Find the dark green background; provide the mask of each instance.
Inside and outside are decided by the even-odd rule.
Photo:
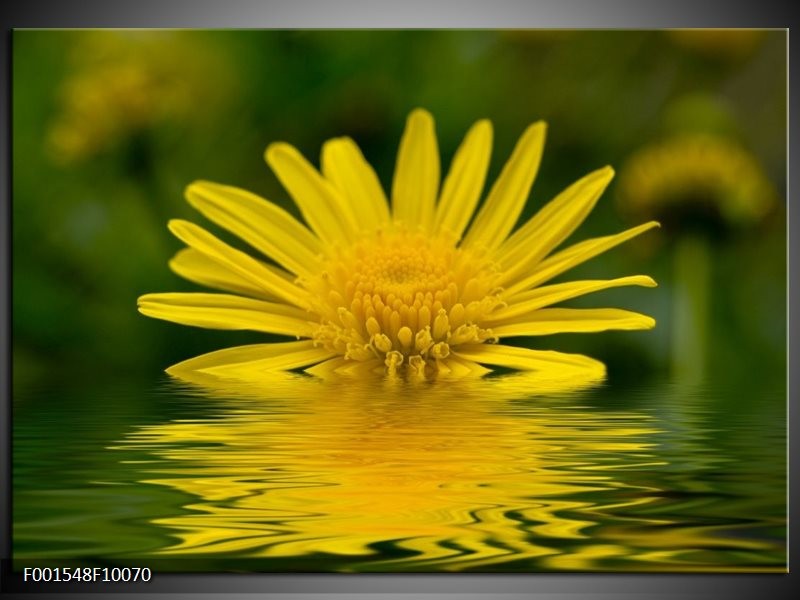
[[[154,373],[173,363],[209,350],[264,339],[252,333],[199,330],[148,319],[136,313],[136,299],[141,293],[197,289],[168,271],[166,262],[181,245],[166,231],[167,218],[182,217],[204,223],[181,198],[185,185],[201,178],[245,187],[289,208],[287,196],[261,158],[268,142],[288,140],[316,163],[323,140],[340,134],[354,137],[388,189],[405,116],[416,106],[428,108],[436,119],[444,169],[470,123],[485,116],[495,123],[495,145],[489,179],[496,175],[525,126],[542,118],[550,124],[545,154],[525,215],[529,215],[562,188],[593,169],[610,163],[621,173],[628,158],[644,147],[682,131],[708,131],[746,148],[765,171],[780,201],[767,219],[749,229],[711,238],[713,269],[708,351],[710,376],[781,382],[785,378],[786,308],[786,33],[775,31],[687,41],[668,31],[263,31],[171,32],[14,31],[13,40],[13,368],[17,385],[60,375],[101,379]],[[601,279],[644,272],[657,278],[660,288],[611,290],[583,300],[579,305],[618,306],[647,312],[659,321],[655,331],[556,336],[531,340],[535,347],[590,353],[607,362],[612,379],[658,376],[668,372],[674,347],[670,340],[672,273],[671,238],[681,235],[680,226],[658,234],[657,242],[627,244],[566,275]],[[615,181],[574,239],[615,232],[631,225],[619,211]],[[152,83],[142,91],[145,109],[135,120],[121,108],[130,98],[113,95],[115,74],[132,66]],[[96,144],[81,155],[70,155],[53,142],[54,130],[69,120],[77,135],[96,135]],[[77,79],[96,96],[96,106],[82,123],[71,115],[68,94]],[[120,121],[110,134],[91,134],[103,120]]]

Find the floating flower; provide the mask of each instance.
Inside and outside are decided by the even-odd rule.
[[[197,370],[237,377],[300,368],[317,375],[378,373],[425,378],[487,373],[485,365],[536,371],[604,370],[602,363],[584,356],[499,344],[503,338],[570,332],[646,329],[654,327],[654,319],[631,311],[610,308],[588,309],[553,307],[557,303],[598,290],[627,285],[656,286],[647,275],[542,285],[569,269],[658,225],[653,221],[616,234],[588,240],[552,253],[584,221],[614,174],[610,167],[599,169],[570,186],[512,234],[538,169],[545,137],[545,124],[538,122],[527,128],[470,225],[487,174],[492,138],[492,124],[482,119],[469,130],[440,189],[440,164],[433,119],[425,110],[412,111],[401,141],[389,204],[376,175],[351,138],[335,138],[323,145],[321,173],[288,143],[274,143],[267,148],[266,160],[298,206],[307,226],[276,205],[242,189],[203,181],[191,184],[186,191],[188,202],[216,224],[241,238],[272,261],[266,262],[232,247],[194,223],[172,219],[168,228],[187,245],[169,264],[179,276],[231,294],[169,293],[143,295],[138,308],[145,315],[188,325],[222,329],[245,329],[296,337],[297,341],[257,344],[221,350],[177,364],[168,371]]]

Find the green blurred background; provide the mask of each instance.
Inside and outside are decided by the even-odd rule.
[[[261,157],[268,142],[289,141],[316,163],[322,142],[331,136],[352,135],[389,190],[398,142],[408,111],[420,105],[435,115],[444,169],[468,127],[478,118],[491,118],[496,131],[490,181],[495,177],[524,127],[540,118],[550,123],[545,154],[524,218],[572,181],[607,163],[617,168],[617,177],[572,241],[613,233],[652,217],[663,220],[664,228],[599,257],[560,278],[608,278],[644,272],[658,279],[659,288],[609,290],[572,303],[579,306],[617,306],[647,312],[659,321],[655,331],[552,336],[525,341],[534,347],[589,353],[607,362],[612,380],[682,373],[688,359],[690,377],[782,381],[786,371],[786,33],[782,31],[542,31],[14,31],[13,38],[13,369],[16,386],[59,375],[96,379],[143,376],[201,352],[265,339],[261,334],[194,329],[143,317],[136,312],[136,298],[142,293],[199,289],[169,272],[167,261],[182,245],[166,231],[167,219],[180,216],[207,225],[182,199],[186,184],[202,178],[247,188],[297,212]]]

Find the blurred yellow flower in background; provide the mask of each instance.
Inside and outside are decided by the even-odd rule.
[[[87,31],[68,59],[71,66],[70,75],[62,82],[57,104],[57,113],[47,131],[46,148],[53,161],[69,164],[110,149],[132,136],[158,124],[199,118],[220,101],[232,95],[234,84],[225,65],[211,55],[210,49],[177,31],[121,31]]]
[[[233,294],[179,293],[147,294],[139,299],[139,311],[145,315],[188,325],[222,329],[245,329],[296,337],[298,341],[252,345],[217,351],[176,365],[171,371],[198,370],[243,375],[301,368],[318,375],[383,373],[423,378],[487,373],[485,365],[536,371],[604,371],[604,366],[592,358],[494,343],[503,338],[570,332],[649,329],[656,323],[649,316],[614,308],[581,309],[551,307],[563,301],[608,288],[632,285],[654,287],[656,282],[644,275],[543,285],[563,272],[657,225],[653,221],[613,235],[587,240],[553,253],[587,217],[614,174],[609,166],[592,172],[567,188],[512,234],[538,169],[545,139],[545,123],[535,123],[525,131],[477,214],[473,217],[486,177],[492,143],[492,126],[487,120],[478,121],[468,132],[440,189],[440,160],[433,119],[425,110],[415,110],[409,116],[399,149],[390,206],[375,173],[351,138],[335,138],[323,145],[321,173],[288,143],[270,144],[265,158],[298,206],[308,227],[274,204],[242,189],[201,181],[187,187],[187,200],[206,217],[245,241],[277,264],[264,262],[230,246],[197,225],[180,219],[169,222],[169,229],[188,246],[169,263],[174,271],[189,280]]]
[[[671,354],[673,376],[683,381],[698,382],[704,378],[708,356],[708,325],[710,321],[713,264],[712,241],[727,232],[742,231],[764,219],[778,204],[776,192],[756,158],[735,142],[725,137],[701,133],[682,133],[646,146],[633,155],[624,167],[620,180],[618,200],[621,211],[628,213],[631,219],[656,218],[665,224],[664,237],[671,243],[672,271],[671,333],[673,350]]]
[[[619,185],[620,208],[631,214],[633,219],[652,218],[668,221],[671,215],[685,215],[686,211],[716,216],[724,226],[747,226],[757,222],[776,206],[777,200],[776,192],[755,157],[735,142],[723,137],[699,133],[686,133],[644,147],[632,156],[622,170]]]

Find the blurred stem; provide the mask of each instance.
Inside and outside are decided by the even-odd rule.
[[[168,204],[163,201],[163,190],[157,178],[158,174],[156,164],[157,151],[154,147],[154,143],[151,132],[143,131],[133,135],[128,145],[126,160],[126,169],[128,174],[136,183],[143,195],[143,200],[154,216],[158,227],[165,225],[171,216],[168,208]]]
[[[707,357],[707,337],[709,314],[711,264],[709,243],[705,238],[698,235],[689,235],[678,239],[673,257],[673,283],[674,295],[673,299],[672,362],[672,374],[675,379],[683,383],[696,383],[702,380],[705,374]]]

